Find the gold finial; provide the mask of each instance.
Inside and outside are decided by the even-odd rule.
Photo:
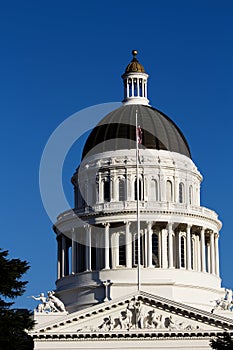
[[[135,56],[139,53],[138,52],[137,50],[133,50],[132,53],[132,54],[134,57],[135,58],[137,57]]]

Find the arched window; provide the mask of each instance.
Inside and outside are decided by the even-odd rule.
[[[128,81],[129,89],[129,97],[132,97],[132,81],[131,77]]]
[[[125,201],[126,199],[125,183],[125,179],[119,179],[119,201]]]
[[[184,184],[183,183],[179,183],[179,203],[184,203]]]
[[[152,265],[156,267],[159,267],[159,252],[158,248],[159,250],[158,243],[158,235],[155,233],[153,233],[152,236]]]
[[[151,189],[150,187],[151,195],[151,199],[155,201],[158,201],[158,185],[157,181],[153,179],[151,183]]]
[[[138,95],[137,86],[137,80],[135,77],[134,82],[134,96],[137,96]]]
[[[185,240],[184,236],[181,236],[180,245],[182,246],[180,247],[181,253],[181,267],[184,268],[185,268]]]
[[[166,198],[168,202],[172,202],[173,200],[173,195],[172,182],[168,180],[166,183]]]
[[[190,205],[193,204],[193,189],[192,185],[190,186],[189,187],[189,203]]]
[[[109,179],[105,179],[104,182],[104,200],[105,202],[109,202],[110,200],[110,183]]]
[[[139,79],[139,94],[141,98],[142,96],[142,79]]]
[[[126,251],[125,240],[125,236],[124,234],[120,234],[119,237],[119,265],[125,266],[126,264]]]
[[[140,178],[139,181],[139,200],[142,200],[142,182]],[[137,200],[137,179],[135,179],[134,186],[134,195],[135,193],[134,199]]]

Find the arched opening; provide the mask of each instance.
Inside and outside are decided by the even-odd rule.
[[[181,181],[181,183],[179,183],[179,203],[184,203],[184,185]]]
[[[183,268],[185,268],[185,240],[184,236],[181,236],[180,243],[180,252],[181,256],[180,254],[181,261],[180,261],[182,269]]]
[[[193,204],[193,189],[192,185],[190,186],[189,187],[189,203],[190,205]]]
[[[139,94],[141,98],[142,96],[142,79],[139,79]]]
[[[103,190],[104,194],[104,202],[109,202],[110,200],[110,183],[109,179],[105,179],[104,182],[104,192]]]
[[[142,181],[143,180],[139,179],[139,200],[142,200]],[[134,195],[135,193],[134,198],[136,201],[137,199],[137,179],[135,179],[134,186]]]
[[[157,181],[153,179],[151,183],[151,189],[150,187],[151,195],[151,199],[155,201],[158,201],[158,183]]]
[[[119,201],[125,201],[126,199],[126,194],[125,183],[125,179],[120,178],[119,181]]]
[[[129,93],[129,97],[132,97],[132,79],[129,78],[128,81]]]
[[[169,179],[166,183],[166,199],[168,202],[172,202],[173,200],[173,194],[172,183]]]
[[[134,82],[134,96],[137,96],[138,95],[137,86],[137,80],[135,77]]]

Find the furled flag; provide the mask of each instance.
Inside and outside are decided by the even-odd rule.
[[[137,128],[137,140],[138,144],[142,144],[142,133],[143,133],[141,128],[139,125]]]

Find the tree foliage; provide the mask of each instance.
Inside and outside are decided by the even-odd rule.
[[[212,349],[221,350],[232,350],[233,348],[233,340],[229,333],[227,332],[221,333],[223,334],[218,335],[216,339],[212,339],[210,342]]]
[[[4,251],[0,248],[0,350],[28,350],[33,349],[33,343],[31,337],[28,335],[26,330],[32,329],[34,322],[32,319],[32,313],[26,309],[15,309],[12,307],[14,303],[12,300],[24,293],[27,282],[20,280],[30,267],[27,262],[19,259],[9,259],[7,250]]]

